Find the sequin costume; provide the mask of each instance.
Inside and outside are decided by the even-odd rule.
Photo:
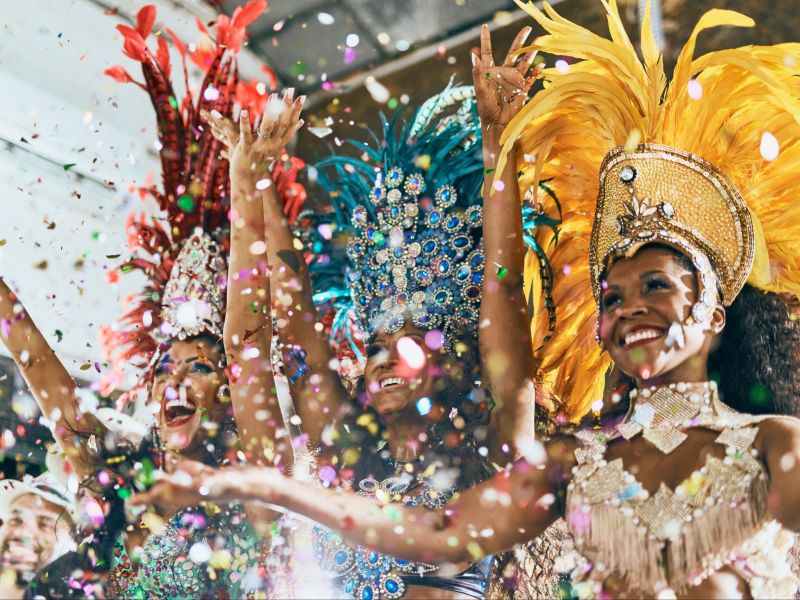
[[[752,445],[758,431],[758,422],[773,416],[755,416],[738,413],[720,401],[714,382],[703,384],[681,384],[633,393],[630,417],[611,431],[586,430],[577,434],[580,445],[576,453],[578,465],[567,491],[566,518],[575,539],[577,551],[586,559],[573,583],[580,596],[593,597],[600,595],[605,576],[622,576],[637,593],[645,594],[671,589],[680,594],[690,584],[697,583],[727,565],[746,580],[753,598],[789,598],[797,592],[799,581],[785,559],[795,537],[767,516],[768,473]],[[677,426],[703,428],[720,432],[714,443],[725,450],[721,456],[709,454],[704,465],[673,490],[663,483],[652,496],[624,466],[622,459],[605,460],[608,444],[619,438],[631,439],[639,434],[668,455],[688,436]]]
[[[216,110],[230,119],[235,102],[248,109],[252,118],[257,118],[265,108],[267,93],[258,93],[255,82],[239,81],[236,57],[246,37],[246,27],[261,15],[268,4],[263,0],[253,0],[237,8],[231,16],[219,15],[214,36],[198,21],[200,30],[213,44],[185,45],[169,27],[164,29],[181,58],[186,94],[181,100],[172,88],[169,44],[165,35],[158,36],[158,50],[152,51],[146,43],[156,18],[155,6],[146,6],[137,13],[136,26],[117,25],[124,39],[123,54],[141,64],[145,84],[138,83],[124,68],[115,65],[105,73],[120,82],[137,84],[149,94],[157,116],[163,187],[140,188],[140,194],[153,196],[162,212],[159,218],[131,214],[127,225],[131,258],[120,267],[120,272],[142,271],[148,282],[132,309],[118,322],[101,330],[105,355],[115,370],[128,363],[145,370],[136,389],[123,395],[120,402],[148,388],[154,365],[173,340],[185,340],[204,333],[220,339],[224,321],[230,199],[229,163],[219,155],[222,147],[201,119],[200,110]],[[117,595],[127,598],[241,597],[259,582],[243,583],[264,560],[262,545],[246,522],[240,505],[232,504],[213,514],[188,508],[177,513],[161,531],[147,536],[142,555],[133,560],[127,553],[121,538],[115,546],[111,586]],[[283,155],[271,173],[288,219],[293,222],[305,199],[305,189],[294,180],[303,161]],[[198,93],[189,83],[186,62],[189,58],[205,73]],[[114,380],[106,383],[106,394],[114,390]],[[229,449],[217,448],[220,457]]]
[[[425,331],[437,329],[443,333],[445,347],[452,350],[457,341],[475,345],[484,268],[481,232],[483,165],[480,147],[480,130],[471,87],[451,87],[425,102],[404,126],[396,119],[383,122],[383,136],[370,144],[354,143],[364,158],[333,157],[318,164],[319,181],[329,193],[334,211],[326,214],[303,215],[313,223],[305,236],[316,303],[332,310],[331,342],[364,360],[362,342],[381,330],[391,334],[401,329],[408,320]],[[480,561],[456,576],[440,576],[435,566],[403,561],[363,547],[351,547],[337,535],[318,529],[315,535],[317,561],[336,578],[345,593],[359,599],[402,598],[408,585],[423,586],[481,598],[487,593],[493,559]],[[387,493],[391,501],[442,509],[454,490],[436,492],[423,480],[414,484],[414,495],[397,476],[382,481],[368,480],[360,482],[360,493]],[[538,251],[532,232],[540,223],[537,212],[527,205],[523,210],[527,244]],[[334,243],[315,234],[323,223],[332,229]],[[346,251],[342,253],[336,234],[349,235]],[[548,560],[541,570],[543,581],[551,576],[552,562]]]
[[[185,510],[170,519],[161,532],[149,534],[138,560],[131,560],[121,539],[114,545],[114,564],[111,580],[111,593],[121,599],[162,598],[178,599],[202,597],[219,597],[242,598],[261,587],[259,567],[264,559],[264,552],[239,505],[232,505],[212,517],[204,511]]]
[[[504,150],[496,167],[501,170],[512,142],[521,144],[520,181],[524,189],[545,178],[561,202],[539,195],[545,212],[563,216],[557,239],[545,229],[535,231],[540,246],[548,248],[553,276],[551,284],[557,319],[554,336],[538,350],[539,377],[573,421],[601,396],[611,358],[595,340],[603,274],[620,258],[629,257],[648,244],[667,245],[690,259],[696,272],[698,294],[685,324],[707,326],[717,305],[730,306],[744,285],[797,298],[800,292],[800,234],[796,217],[796,161],[800,155],[799,44],[729,49],[693,58],[697,35],[705,29],[722,25],[753,27],[754,21],[733,11],[711,10],[702,17],[678,58],[672,81],[668,83],[646,12],[642,21],[641,61],[624,29],[614,0],[607,4],[610,39],[603,38],[559,16],[551,7],[519,3],[547,32],[533,46],[550,54],[576,58],[567,70],[545,69],[545,86],[503,131]],[[589,430],[578,433],[577,463],[566,494],[566,519],[584,563],[576,572],[579,595],[602,598],[606,581],[617,579],[634,595],[680,594],[725,567],[743,576],[753,597],[791,597],[799,584],[787,564],[787,550],[795,537],[767,516],[768,471],[753,447],[762,417],[736,413],[721,401],[713,384],[678,384],[632,394],[629,417],[611,432]],[[623,439],[641,438],[667,455],[681,446],[696,429],[718,431],[711,457],[675,489],[663,484],[649,494],[619,460],[606,460],[607,451]],[[535,312],[532,326],[535,338],[552,325],[540,309],[545,303],[536,269],[529,269],[526,278]],[[764,132],[773,131],[780,139],[780,152],[772,157],[762,151]]]

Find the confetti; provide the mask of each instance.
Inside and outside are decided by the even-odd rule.
[[[75,164],[77,163],[67,163],[63,165],[62,166],[62,167],[64,171],[68,171],[77,165]]]
[[[768,132],[764,132],[761,137],[760,152],[763,158],[768,161],[773,161],[778,157],[780,149],[778,141],[774,135]]]
[[[498,280],[500,280],[507,276],[508,272],[507,268],[502,266],[500,266],[497,271],[497,276]]]

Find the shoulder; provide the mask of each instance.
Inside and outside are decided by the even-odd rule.
[[[755,444],[758,450],[764,455],[774,451],[780,451],[785,452],[794,447],[800,446],[800,419],[789,416],[774,415],[766,418],[758,424],[758,433],[755,440]]]

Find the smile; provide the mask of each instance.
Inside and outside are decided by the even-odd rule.
[[[643,328],[627,333],[624,337],[622,344],[623,348],[627,349],[649,343],[664,336],[664,331],[656,328]]]
[[[388,388],[398,386],[408,385],[408,380],[404,378],[398,377],[387,377],[380,380],[380,387],[382,390]]]
[[[180,398],[175,399],[166,400],[163,411],[165,419],[166,425],[171,426],[179,426],[189,421],[194,416],[197,411],[197,407],[192,401]]]

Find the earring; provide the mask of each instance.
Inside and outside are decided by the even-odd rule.
[[[230,402],[231,399],[230,394],[230,385],[226,383],[219,386],[217,393],[217,398],[220,402],[225,403]]]

